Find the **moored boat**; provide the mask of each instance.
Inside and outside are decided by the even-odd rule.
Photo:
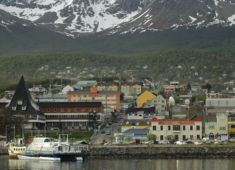
[[[18,155],[22,155],[26,150],[26,146],[25,146],[22,138],[20,138],[15,141],[17,142],[12,142],[8,144],[8,153],[10,158],[17,159],[18,157]]]
[[[67,135],[67,139],[65,142],[61,142],[61,140],[60,136],[58,141],[55,141],[55,139],[46,137],[35,137],[32,142],[27,148],[25,152],[21,155],[18,155],[18,158],[21,159],[29,159],[44,160],[63,161],[70,161],[83,160],[82,153],[80,149],[75,150],[73,146],[69,144],[68,140],[68,136]]]

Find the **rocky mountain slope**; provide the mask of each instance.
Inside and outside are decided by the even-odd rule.
[[[200,27],[206,27],[217,24],[227,26],[235,24],[235,0],[16,0],[0,0],[0,9],[12,15],[32,22],[55,31],[71,36],[76,36],[82,33],[91,33],[98,32],[109,29],[109,34],[119,32],[119,33],[136,32],[134,31],[143,32],[149,29],[153,31],[173,28],[173,29],[184,26],[189,27],[193,26],[197,28]]]

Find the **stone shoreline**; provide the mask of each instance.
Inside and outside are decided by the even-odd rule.
[[[89,150],[85,151],[84,154],[85,159],[149,159],[147,158],[156,159],[173,159],[177,158],[178,159],[184,158],[185,159],[196,158],[200,159],[201,158],[235,158],[235,145],[227,145],[229,146],[221,145],[206,145],[197,146],[193,145],[177,146],[173,145],[167,146],[156,145],[158,146],[152,145],[133,145],[131,146],[90,146]]]

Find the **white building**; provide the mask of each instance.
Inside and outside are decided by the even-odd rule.
[[[214,120],[210,120],[210,117],[206,118],[205,123],[205,136],[207,136],[215,138],[219,138],[228,139],[228,113],[216,113],[216,118]]]
[[[151,122],[150,133],[156,135],[158,141],[165,140],[173,139],[182,141],[183,140],[189,139],[193,140],[197,140],[202,138],[202,119],[200,118],[196,118],[192,120],[158,120],[157,118],[153,118]]]
[[[159,114],[165,114],[167,108],[167,104],[166,99],[161,95],[159,95],[151,101],[147,102],[144,106],[145,107],[150,107],[154,106],[155,108],[155,112]]]
[[[218,107],[222,108],[220,107],[227,108],[235,108],[235,98],[207,98],[206,101],[206,105],[207,109],[209,107],[213,107],[218,108]]]

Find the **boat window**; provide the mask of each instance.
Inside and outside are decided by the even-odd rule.
[[[50,139],[45,139],[44,142],[50,142]]]

